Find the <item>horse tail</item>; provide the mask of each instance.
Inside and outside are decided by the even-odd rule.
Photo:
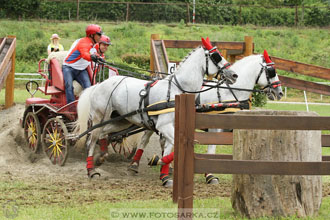
[[[84,132],[88,129],[88,122],[90,118],[91,102],[91,92],[93,91],[92,87],[88,87],[90,88],[85,89],[81,95],[80,95],[77,107],[77,113],[78,117],[76,123],[75,121],[75,126],[74,133],[78,135],[82,134]],[[77,147],[81,147],[84,146],[86,141],[87,135],[85,135],[81,138],[80,138],[76,144]]]

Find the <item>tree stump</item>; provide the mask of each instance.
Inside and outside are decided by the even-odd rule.
[[[301,217],[310,216],[317,214],[321,204],[322,194],[322,181],[321,176],[309,176],[255,175],[233,175],[232,194],[231,199],[233,208],[243,215],[250,218],[255,218],[265,216],[285,216],[296,215]],[[233,151],[233,160],[256,160],[279,161],[322,161],[321,131],[283,130],[252,130],[238,129],[234,130]],[[235,114],[290,115],[309,116],[318,115],[313,112],[279,111],[242,111]]]

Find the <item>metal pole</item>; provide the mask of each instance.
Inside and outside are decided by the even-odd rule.
[[[193,24],[195,24],[195,0],[193,0]]]

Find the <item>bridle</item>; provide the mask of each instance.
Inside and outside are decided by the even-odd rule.
[[[218,68],[218,71],[215,78],[217,78],[219,74],[223,74],[224,69],[226,69],[230,67],[231,65],[230,63],[226,63],[223,67],[220,67],[218,64],[222,61],[222,57],[218,51],[216,46],[208,50],[204,48],[203,47],[206,60],[206,68],[204,72],[203,70],[203,77],[206,73],[206,75],[209,75],[208,65],[209,63],[209,59],[211,60],[214,65]],[[184,93],[200,93],[200,91],[188,91],[184,90],[177,79],[176,75],[174,73],[170,78],[170,83],[174,78],[175,85]],[[220,79],[218,85],[222,84],[225,81]]]
[[[261,68],[257,78],[255,84],[258,84],[258,82],[264,70],[266,74],[267,83],[269,83],[261,90],[265,90],[267,88],[274,89],[280,86],[281,86],[281,81],[275,81],[271,83],[270,80],[270,79],[275,77],[277,75],[274,66],[275,62],[267,63],[266,62],[263,56],[262,55],[263,61],[260,65],[261,65]]]
[[[217,72],[215,77],[213,78],[218,78],[218,75],[222,73],[224,69],[228,69],[231,65],[230,63],[226,63],[223,67],[220,67],[218,64],[222,61],[222,57],[218,51],[216,46],[208,50],[204,48],[206,61],[206,70],[204,74],[210,75],[209,74],[208,68],[209,58],[218,69],[218,72]],[[215,52],[212,52],[213,51]]]

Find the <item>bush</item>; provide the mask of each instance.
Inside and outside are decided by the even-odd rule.
[[[47,43],[40,40],[34,40],[27,43],[22,52],[23,53],[18,53],[17,59],[25,61],[34,61],[38,60],[42,57],[45,57],[47,53],[47,48],[48,44]]]
[[[146,70],[150,69],[150,57],[146,55],[138,54],[125,54],[121,56],[122,60],[126,63],[130,64],[134,64],[138,66],[138,67]]]
[[[253,93],[252,98],[252,106],[257,107],[263,107],[267,102],[267,98],[265,94],[263,93],[259,93],[259,92],[257,93]],[[259,87],[255,87],[255,89],[260,89]]]
[[[318,8],[312,8],[309,10],[307,10],[307,15],[305,19],[305,23],[306,25],[315,26],[329,26],[330,24],[330,16],[329,9],[327,8],[323,10],[321,10]]]

